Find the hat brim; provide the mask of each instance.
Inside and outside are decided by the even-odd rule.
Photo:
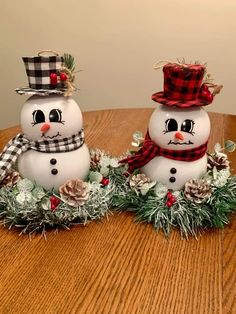
[[[25,88],[19,88],[15,89],[16,92],[21,95],[28,95],[33,96],[31,95],[46,96],[56,94],[65,94],[63,93],[67,90],[63,89],[59,90],[59,89],[46,90],[44,89],[34,89],[27,87],[23,87]]]
[[[164,96],[164,92],[158,92],[152,95],[152,100],[157,102],[171,107],[174,106],[182,108],[187,108],[197,106],[197,107],[201,106],[205,106],[211,103],[211,102],[208,101],[201,98],[197,98],[193,100],[177,100],[169,99]]]

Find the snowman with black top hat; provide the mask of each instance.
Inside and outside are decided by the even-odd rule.
[[[2,179],[9,169],[10,170],[13,164],[18,162],[18,168],[21,176],[29,179],[39,185],[47,189],[58,189],[67,179],[85,179],[89,171],[90,163],[90,157],[88,148],[84,142],[83,121],[81,110],[78,105],[70,96],[75,89],[73,84],[75,67],[74,62],[74,58],[68,54],[61,56],[51,51],[44,51],[33,57],[23,57],[29,84],[29,87],[16,89],[17,93],[31,96],[25,103],[21,111],[21,123],[22,133],[17,135],[14,139],[9,142],[1,155],[0,162],[0,175]]]
[[[147,133],[141,149],[132,156],[125,158],[121,163],[127,163],[129,173],[133,173],[134,169],[139,169],[152,180],[165,184],[169,190],[179,190],[191,179],[197,179],[203,176],[207,170],[207,145],[210,133],[210,121],[207,112],[202,108],[213,101],[215,95],[220,92],[222,86],[212,83],[210,76],[206,74],[206,66],[199,64],[188,64],[176,62],[169,62],[163,66],[164,78],[164,91],[153,94],[151,99],[161,104],[153,113],[150,119]],[[214,88],[212,93],[209,88]],[[157,64],[156,68],[160,68]]]

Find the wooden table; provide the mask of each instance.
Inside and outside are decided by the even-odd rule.
[[[223,230],[212,230],[201,235],[198,239],[182,240],[178,232],[173,232],[169,241],[161,233],[156,231],[149,225],[134,223],[132,214],[122,213],[110,216],[108,220],[92,223],[85,227],[76,227],[69,231],[47,232],[47,242],[39,234],[30,241],[27,236],[19,236],[17,232],[0,227],[0,313],[169,313],[236,313],[236,256],[235,252],[236,242],[236,220],[233,216],[232,223]],[[135,130],[145,131],[152,109],[128,109],[126,110],[109,110],[84,113],[86,140],[90,147],[99,147],[117,156],[130,148],[131,136]],[[236,140],[236,116],[210,113],[212,132],[210,140],[210,150],[214,143],[229,139]],[[16,126],[0,132],[0,148],[20,130]],[[229,155],[232,165],[236,169],[236,153]]]

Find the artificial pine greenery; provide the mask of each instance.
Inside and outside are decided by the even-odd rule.
[[[0,217],[1,223],[9,228],[16,227],[20,228],[22,233],[26,233],[30,234],[41,231],[44,235],[47,229],[52,228],[68,228],[73,225],[82,224],[84,225],[93,220],[100,219],[108,215],[111,207],[111,201],[112,195],[115,190],[113,180],[108,181],[107,185],[100,183],[100,176],[98,181],[90,179],[91,170],[86,181],[89,186],[89,196],[83,205],[72,206],[63,200],[58,192],[54,191],[46,191],[46,190],[27,179],[21,179],[15,186],[4,186],[0,187]],[[119,165],[113,158],[103,152],[103,156],[96,166],[98,175],[104,158],[106,165],[107,177],[109,177],[109,172],[115,170],[108,165],[112,161]],[[52,210],[50,198],[54,196],[60,201],[55,210]]]
[[[236,211],[236,176],[232,176],[225,178],[222,171],[222,181],[219,177],[219,171],[211,170],[206,174],[206,179],[211,181],[211,196],[201,203],[197,203],[189,199],[185,195],[184,190],[172,192],[176,199],[170,208],[167,205],[167,188],[157,193],[157,186],[147,182],[148,189],[144,190],[140,189],[140,185],[137,189],[131,186],[131,177],[126,175],[127,171],[127,165],[119,165],[118,160],[108,155],[104,152],[100,150],[95,150],[90,152],[91,156],[91,169],[88,177],[86,181],[90,184],[90,192],[89,197],[83,205],[75,207],[71,206],[60,198],[60,194],[52,191],[47,191],[27,179],[20,180],[15,187],[4,186],[0,188],[0,219],[2,223],[10,228],[14,226],[21,228],[23,233],[45,232],[48,228],[69,228],[69,226],[76,224],[85,224],[92,220],[99,219],[108,215],[110,209],[135,212],[135,221],[150,223],[158,230],[162,230],[167,237],[170,234],[172,229],[179,229],[182,235],[186,237],[190,235],[196,236],[201,229],[214,228],[221,228],[229,223],[230,214]],[[53,195],[61,201],[54,211],[50,206],[50,197]],[[107,183],[103,185],[101,179],[106,179]],[[138,174],[137,170],[134,175]]]
[[[155,191],[155,187],[151,188],[146,195],[138,193],[129,187],[128,179],[123,181],[123,191],[121,189],[113,194],[112,205],[119,210],[131,211],[135,213],[135,220],[139,222],[151,223],[155,229],[163,231],[166,236],[168,236],[173,228],[178,228],[183,236],[187,237],[190,235],[196,236],[201,229],[212,228],[221,228],[229,223],[229,218],[231,213],[236,211],[236,176],[231,176],[223,187],[214,187],[212,195],[206,202],[200,204],[192,202],[185,197],[183,191],[176,191],[176,201],[170,208],[166,206],[167,197],[166,196],[159,198]]]
[[[70,54],[66,53],[65,52],[63,56],[64,60],[64,66],[72,72],[74,72],[75,68],[75,61],[74,57]]]
[[[68,228],[72,225],[80,224],[84,225],[93,220],[100,219],[108,214],[110,205],[110,189],[104,188],[97,184],[93,183],[89,199],[85,204],[81,206],[73,207],[63,202],[59,204],[55,211],[50,210],[49,196],[53,193],[45,191],[45,195],[41,198],[34,198],[29,202],[26,200],[23,204],[19,204],[16,198],[17,194],[14,188],[4,187],[0,188],[0,218],[5,226],[11,228],[14,226],[22,229],[22,233],[27,233],[31,234],[35,232],[40,232],[45,233],[46,229],[51,228]],[[59,198],[60,197],[56,192],[54,195]]]

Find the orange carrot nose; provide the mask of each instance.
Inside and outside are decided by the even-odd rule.
[[[48,124],[43,124],[40,130],[41,130],[41,132],[45,133],[46,132],[50,129],[50,125]]]
[[[175,133],[175,138],[179,140],[184,140],[184,135],[183,137],[182,133],[178,132]]]

